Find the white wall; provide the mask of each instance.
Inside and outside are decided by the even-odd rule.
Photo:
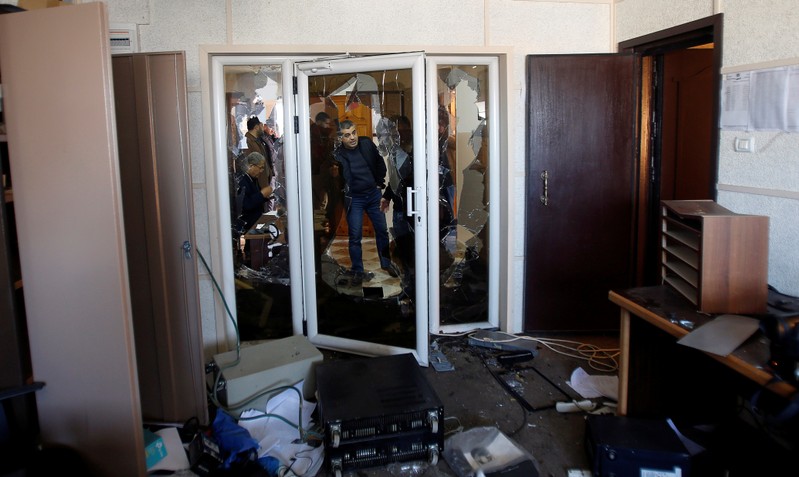
[[[799,156],[799,134],[778,132],[750,132],[721,130],[719,152],[718,203],[735,212],[770,216],[769,284],[786,294],[799,295]],[[788,64],[799,64],[799,17],[796,0],[771,0],[767,2],[754,2],[750,0],[677,0],[666,2],[659,0],[622,0],[617,5],[617,33],[619,42],[718,13],[724,14],[722,47],[723,51],[722,73]],[[753,137],[757,148],[754,153],[734,152],[733,142],[736,137]]]

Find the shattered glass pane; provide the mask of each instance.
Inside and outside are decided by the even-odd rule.
[[[320,333],[400,347],[415,348],[415,278],[413,221],[405,213],[405,188],[413,186],[412,114],[413,94],[411,69],[309,76],[310,145],[315,225],[315,250],[317,273],[317,321]]]
[[[282,65],[224,66],[227,113],[228,189],[230,194],[231,242],[236,288],[236,313],[241,341],[289,337],[292,333],[288,246],[286,231],[289,215],[286,208],[285,167],[282,132],[286,129],[283,120]],[[262,156],[263,167],[252,166],[250,159],[254,151]],[[268,186],[267,194],[262,192]]]
[[[440,227],[440,323],[446,325],[488,321],[488,227],[489,223],[488,152],[487,115],[488,65],[439,65],[438,69],[439,195]]]

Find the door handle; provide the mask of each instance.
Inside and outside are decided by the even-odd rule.
[[[414,202],[413,200],[415,196],[416,192],[410,187],[406,187],[406,216],[410,217],[417,212],[414,207]]]
[[[191,260],[191,244],[192,243],[187,240],[186,240],[181,248],[183,249],[183,257],[187,260]]]
[[[422,220],[422,216],[419,209],[417,207],[417,193],[418,191],[411,187],[406,187],[406,216],[409,217],[416,216],[416,222],[421,224]]]
[[[542,180],[543,192],[539,199],[544,206],[548,206],[548,170],[542,171],[540,176]]]

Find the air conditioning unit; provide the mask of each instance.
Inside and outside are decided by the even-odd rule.
[[[122,54],[137,53],[139,48],[136,25],[134,24],[111,23],[109,27],[110,37],[111,54]]]

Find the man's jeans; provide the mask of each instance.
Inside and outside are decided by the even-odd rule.
[[[389,243],[386,220],[384,213],[380,211],[380,203],[382,195],[379,188],[374,188],[369,194],[352,194],[349,198],[349,206],[347,212],[347,217],[349,237],[349,253],[352,264],[351,271],[356,272],[364,272],[362,254],[363,216],[366,211],[374,227],[377,248],[380,259],[381,267],[387,267],[391,264],[389,256]]]

